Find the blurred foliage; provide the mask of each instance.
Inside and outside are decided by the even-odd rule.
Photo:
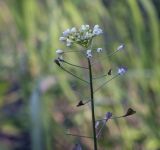
[[[111,67],[115,70],[117,66],[122,65],[128,66],[128,73],[123,77],[115,80],[95,94],[97,118],[103,116],[108,111],[112,111],[115,115],[123,114],[130,107],[137,111],[137,114],[126,119],[109,121],[103,134],[99,142],[100,149],[104,149],[129,150],[133,149],[138,150],[160,150],[160,145],[159,141],[160,137],[160,68],[159,70],[160,56],[159,52],[160,48],[159,22],[160,14],[160,2],[157,0],[95,0],[91,1],[77,0],[0,0],[0,94],[0,149],[7,150],[50,150],[54,149],[59,150],[66,148],[71,149],[77,141],[82,143],[84,149],[92,149],[92,141],[88,139],[72,137],[65,135],[66,129],[70,129],[71,132],[83,135],[91,135],[90,123],[91,117],[89,106],[81,108],[76,108],[78,100],[88,96],[87,87],[80,82],[67,75],[62,71],[53,63],[53,59],[56,58],[55,51],[58,48],[67,49],[64,45],[59,42],[59,37],[66,28],[74,26],[78,27],[82,24],[89,24],[92,26],[98,23],[104,30],[104,36],[95,40],[94,47],[104,47],[106,51],[106,60],[102,59],[95,67],[95,72],[104,72]],[[108,58],[107,54],[116,48],[121,43],[125,43],[126,47],[125,51],[119,53],[113,57]],[[86,64],[79,55],[73,53],[66,57],[68,61],[78,64]],[[79,70],[73,70],[76,74],[86,76],[86,73]],[[76,45],[73,49],[79,49]]]

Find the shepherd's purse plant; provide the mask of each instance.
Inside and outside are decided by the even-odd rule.
[[[103,34],[103,30],[101,29],[99,25],[95,25],[92,29],[89,25],[81,25],[81,27],[79,28],[74,27],[70,29],[65,30],[59,40],[66,44],[67,47],[71,47],[74,44],[78,44],[84,49],[80,50],[72,50],[66,51],[61,49],[57,49],[56,52],[58,56],[57,57],[54,61],[60,68],[72,76],[78,79],[83,82],[89,86],[90,98],[86,101],[80,100],[77,105],[77,107],[83,107],[85,104],[90,103],[91,105],[91,110],[92,122],[91,120],[93,134],[90,136],[77,135],[70,133],[66,133],[69,135],[76,136],[80,138],[89,138],[93,139],[93,144],[94,150],[98,150],[98,146],[97,142],[108,120],[113,119],[117,119],[129,116],[135,113],[135,112],[132,108],[128,108],[125,114],[120,116],[115,116],[114,114],[113,116],[111,112],[106,112],[104,118],[97,120],[95,114],[95,107],[96,107],[95,103],[94,94],[104,86],[117,77],[125,74],[127,70],[127,68],[123,66],[119,67],[116,74],[112,75],[112,70],[110,67],[108,70],[104,75],[98,77],[94,77],[93,74],[93,65],[97,64],[99,62],[94,60],[94,56],[96,53],[100,54],[104,51],[102,47],[93,48],[93,39],[94,39],[102,34]],[[77,65],[67,61],[65,58],[65,54],[69,53],[70,52],[78,52],[82,53],[82,54],[86,60],[88,65],[86,66]],[[75,67],[83,69],[88,70],[88,80],[86,80],[79,76],[75,74],[64,66],[64,64],[70,65],[71,67]],[[94,86],[94,80],[102,78],[107,76],[111,76],[112,77],[105,81],[99,86],[97,87]],[[115,51],[108,55],[110,57],[117,53],[118,52],[124,49],[124,44],[120,44]],[[82,150],[82,148],[81,144],[77,143],[76,143],[73,149],[74,150]]]

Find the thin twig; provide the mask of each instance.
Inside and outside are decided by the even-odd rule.
[[[96,136],[96,138],[98,138],[100,134],[106,123],[103,123],[103,124]]]
[[[73,76],[84,82],[88,83],[89,85],[89,82],[83,79],[72,73],[64,68],[65,67],[60,66],[61,69]]]
[[[70,50],[68,51],[64,51],[64,53],[69,53],[74,52],[78,53],[76,52],[81,53],[84,51],[82,51]]]
[[[120,116],[116,117],[117,116],[109,118],[110,119],[114,119],[123,118],[125,116]],[[98,121],[103,121],[107,119],[97,119],[99,120],[95,120]]]
[[[74,134],[68,133],[65,134],[68,135],[79,137],[88,138],[94,138],[92,137],[81,135]]]
[[[115,51],[108,55],[108,57],[110,57],[116,54],[119,50],[115,50]],[[97,64],[99,61],[95,61],[97,62],[93,62],[91,65]],[[103,60],[107,58],[105,58],[100,59]]]
[[[96,92],[104,86],[109,82],[115,78],[119,76],[119,74],[116,75],[109,80],[108,80],[98,87],[94,92],[95,93]]]
[[[102,78],[106,76],[108,76],[108,74],[104,74],[104,75],[92,78],[94,79],[98,79]]]
[[[72,66],[84,69],[88,69],[89,68],[85,67],[73,64],[64,60],[59,60],[61,61]]]

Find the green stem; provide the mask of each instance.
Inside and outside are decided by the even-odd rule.
[[[118,74],[114,76],[110,79],[105,82],[97,88],[94,92],[95,93],[96,92],[104,86],[109,82],[115,78],[119,76],[119,74]]]
[[[86,138],[93,138],[93,137],[81,135],[74,134],[68,133],[65,134],[67,135],[79,137]]]
[[[90,88],[91,100],[91,104],[92,118],[92,123],[93,131],[94,145],[94,150],[97,150],[97,142],[96,133],[95,124],[95,120],[94,105],[94,95],[93,88],[93,84],[92,80],[93,82],[92,75],[92,69],[90,59],[88,58],[89,73],[90,83]]]
[[[63,62],[69,65],[80,68],[84,69],[88,69],[89,68],[85,67],[73,64],[64,60],[60,60]]]
[[[71,72],[64,68],[65,67],[60,66],[60,68],[69,74],[79,79],[80,80],[89,84],[89,82],[83,79],[82,79]]]

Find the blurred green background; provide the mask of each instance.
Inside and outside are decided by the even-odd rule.
[[[95,67],[96,72],[104,72],[111,67],[114,71],[118,65],[126,65],[128,68],[128,73],[124,76],[116,79],[103,88],[95,94],[96,114],[96,118],[102,118],[107,111],[110,111],[117,115],[124,114],[129,106],[138,112],[134,115],[125,119],[113,120],[109,121],[102,135],[102,137],[98,142],[100,150],[160,150],[160,56],[160,37],[159,33],[160,25],[160,0],[53,0],[0,0],[0,150],[61,150],[65,149],[69,150],[73,148],[74,144],[78,142],[82,143],[83,149],[91,150],[93,144],[90,139],[80,138],[69,136],[65,134],[68,130],[73,133],[91,136],[92,132],[91,127],[91,117],[89,104],[78,109],[76,105],[80,99],[88,96],[88,89],[84,84],[63,72],[53,63],[53,59],[57,57],[54,51],[58,48],[68,50],[63,43],[60,43],[59,38],[62,32],[67,28],[74,26],[78,27],[82,24],[89,24],[91,27],[98,23],[104,32],[103,36],[95,40],[95,47],[104,47],[106,60],[101,61],[101,55],[99,58],[100,62]],[[67,56],[68,61],[78,64],[85,64],[85,62],[78,53],[72,53]],[[112,52],[121,42],[126,44],[125,50],[110,58],[106,55]],[[81,76],[87,76],[85,71],[72,69],[72,71]],[[80,47],[75,46],[71,49],[79,49]],[[104,83],[104,80],[99,81]]]

